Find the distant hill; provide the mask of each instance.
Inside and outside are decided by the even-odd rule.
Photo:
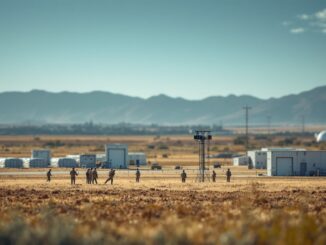
[[[251,96],[244,95],[240,96],[230,95],[225,97],[215,96],[200,100],[188,100],[180,98],[172,98],[165,95],[155,96],[145,99],[106,92],[97,91],[86,93],[63,92],[57,93],[35,90],[28,92],[6,92],[0,93],[0,123],[82,123],[90,121],[109,124],[122,122],[148,124],[189,124],[218,124],[222,122],[226,124],[241,125],[244,120],[243,106],[248,105],[252,107],[250,119],[252,124],[265,124],[267,115],[271,115],[273,123],[299,123],[303,114],[306,119],[307,123],[326,123],[326,85],[298,94],[264,100]]]

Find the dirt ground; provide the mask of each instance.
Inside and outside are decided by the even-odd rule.
[[[180,179],[166,172],[149,174],[144,172],[140,183],[135,182],[134,173],[118,172],[113,185],[103,185],[107,172],[100,172],[99,185],[90,185],[85,183],[84,173],[80,172],[76,185],[71,186],[68,174],[57,172],[50,183],[46,182],[42,171],[42,175],[0,175],[0,243],[6,240],[14,244],[36,243],[41,244],[172,244],[326,244],[326,178],[293,178],[257,177],[254,173],[242,175],[239,168],[233,170],[235,175],[230,184],[226,182],[221,169],[216,183],[211,182],[197,183],[195,175],[189,177],[186,183],[181,183]]]

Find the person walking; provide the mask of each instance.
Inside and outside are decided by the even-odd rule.
[[[89,171],[89,184],[93,184],[93,169],[92,167]]]
[[[230,182],[232,174],[229,168],[228,168],[226,172],[227,182]]]
[[[70,170],[71,181],[71,185],[75,184],[76,178],[77,175],[78,177],[78,174],[75,169],[76,168],[72,168],[71,172]]]
[[[184,183],[186,182],[187,175],[184,169],[181,174],[181,178],[183,184]]]
[[[111,169],[109,173],[109,177],[108,178],[105,182],[105,184],[109,181],[111,181],[111,186],[113,184],[113,180],[115,175],[115,170],[113,169]]]
[[[97,170],[95,167],[94,170],[92,172],[92,184],[98,184],[97,180],[98,176]]]
[[[212,177],[212,181],[215,182],[216,182],[216,173],[213,169]]]
[[[47,182],[50,182],[51,180],[52,172],[51,174],[51,169],[49,169],[46,175],[47,175]]]
[[[141,174],[138,168],[137,167],[136,174],[136,182],[139,182],[140,180],[140,176]]]

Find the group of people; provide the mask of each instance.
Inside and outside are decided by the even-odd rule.
[[[232,174],[230,169],[228,168],[226,172],[227,183],[228,182],[230,182]],[[182,183],[185,183],[186,181],[187,175],[184,169],[181,174],[181,179]],[[215,182],[216,182],[216,179],[217,175],[215,171],[213,169],[212,176],[212,181]]]
[[[87,168],[86,175],[86,183],[89,184],[97,184],[98,182],[97,183],[98,175],[97,170],[96,168],[92,169],[94,168],[89,168],[88,170]]]
[[[96,168],[88,168],[86,172],[86,183],[89,184],[97,184],[98,175],[97,170]],[[105,182],[105,184],[110,181],[112,186],[114,178],[115,174],[115,170],[114,169],[110,169],[108,176],[108,177]],[[70,172],[71,182],[72,185],[74,185],[76,181],[76,176],[78,176],[78,174],[74,167]],[[182,183],[186,183],[187,175],[184,169],[181,174],[181,179]],[[230,182],[232,174],[229,168],[228,168],[226,172],[226,176],[227,182]],[[141,174],[139,169],[137,168],[135,175],[136,175],[136,182],[140,182],[140,178]],[[51,180],[52,172],[51,174],[51,169],[49,169],[46,175],[47,175],[47,181],[50,182]],[[213,170],[212,175],[212,182],[216,182],[217,173]]]

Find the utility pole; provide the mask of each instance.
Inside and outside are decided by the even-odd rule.
[[[306,133],[305,132],[305,117],[306,116],[302,115],[302,134]]]
[[[248,130],[249,114],[249,110],[252,109],[252,108],[247,105],[242,108],[245,110],[245,128],[246,140],[245,144],[246,142],[246,150],[248,150],[249,139]]]

